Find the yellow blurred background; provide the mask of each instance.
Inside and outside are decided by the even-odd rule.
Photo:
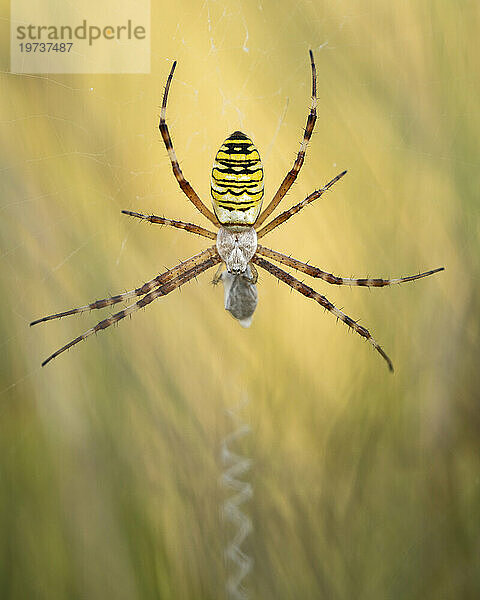
[[[253,498],[245,507],[255,527],[243,549],[256,561],[246,583],[253,599],[471,599],[480,597],[479,233],[480,45],[480,9],[477,1],[334,1],[181,2],[152,4],[152,70],[150,75],[15,75],[8,73],[8,6],[3,6],[1,85],[1,194],[0,597],[12,599],[222,599],[227,572],[222,553],[231,532],[218,513],[227,493],[220,487],[220,442],[236,425],[225,413],[247,394],[249,401],[239,414],[253,429],[235,449],[252,459]],[[372,347],[319,307],[262,272],[258,283],[260,302],[251,328],[245,331],[224,311],[222,291],[210,285],[212,271],[40,368],[43,358],[109,313],[98,311],[28,328],[30,320],[133,288],[209,245],[208,240],[130,219],[119,212],[128,209],[208,225],[178,189],[157,127],[162,90],[173,59],[179,60],[166,115],[184,174],[208,205],[211,162],[224,137],[239,128],[252,137],[264,160],[267,200],[275,191],[298,151],[309,104],[309,47],[314,51],[318,73],[319,119],[300,178],[281,205],[285,210],[345,168],[349,171],[334,189],[265,239],[265,245],[343,276],[399,276],[445,265],[445,272],[412,284],[381,289],[338,288],[319,281],[307,282],[367,327],[392,358],[397,372],[392,376]]]

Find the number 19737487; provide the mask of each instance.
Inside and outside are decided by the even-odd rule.
[[[61,42],[62,43],[54,42],[29,42],[23,43],[23,42],[19,44],[20,52],[42,52],[70,52],[73,45],[72,41],[67,43]]]

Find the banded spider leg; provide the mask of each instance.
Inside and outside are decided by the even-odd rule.
[[[97,332],[106,329],[127,316],[146,306],[158,298],[166,295],[210,268],[221,262],[221,258],[213,247],[184,262],[137,289],[118,296],[105,299],[92,304],[39,319],[30,324],[33,325],[56,318],[107,306],[130,298],[134,295],[143,295],[141,299],[119,312],[101,321],[96,325],[62,347],[43,361],[42,367],[63,352]]]

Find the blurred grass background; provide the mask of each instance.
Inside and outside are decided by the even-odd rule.
[[[8,74],[8,5],[3,5],[1,82],[1,208],[0,597],[11,599],[222,599],[226,569],[221,555],[229,532],[218,517],[225,494],[218,485],[220,440],[233,428],[224,411],[246,392],[251,400],[242,415],[254,428],[240,449],[253,460],[254,499],[246,507],[255,527],[246,548],[256,561],[248,585],[253,598],[355,599],[467,599],[480,597],[479,228],[479,175],[480,9],[477,1],[317,1],[241,3],[152,3],[152,75],[25,76]],[[293,162],[309,107],[309,47],[314,49],[319,77],[319,119],[302,174],[282,206],[297,202],[346,167],[350,171],[334,190],[270,236],[265,244],[343,276],[400,275],[445,265],[446,272],[414,284],[377,290],[337,288],[315,281],[315,287],[368,327],[392,358],[397,371],[392,377],[378,354],[320,308],[262,273],[259,282],[260,303],[250,330],[243,330],[223,309],[222,291],[209,285],[211,272],[71,351],[42,370],[38,365],[49,353],[102,318],[99,312],[28,328],[34,318],[131,288],[206,246],[201,238],[130,220],[119,212],[125,208],[206,224],[177,188],[157,127],[162,89],[173,59],[179,60],[169,102],[168,119],[183,171],[205,201],[209,203],[209,172],[217,147],[232,130],[241,129],[252,136],[264,159],[267,198]]]

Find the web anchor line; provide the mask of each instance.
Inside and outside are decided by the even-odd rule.
[[[253,531],[252,520],[241,510],[240,506],[253,497],[253,486],[241,478],[250,470],[252,461],[246,457],[232,451],[230,446],[250,433],[252,429],[246,424],[240,422],[237,411],[227,410],[227,414],[238,424],[237,428],[223,439],[221,446],[221,456],[222,462],[225,467],[221,477],[221,483],[228,490],[234,493],[224,501],[222,508],[222,516],[224,520],[232,524],[235,530],[233,537],[227,544],[224,554],[228,570],[232,564],[231,572],[228,576],[226,584],[227,600],[248,600],[249,596],[243,582],[252,569],[254,560],[241,549],[246,538]]]

